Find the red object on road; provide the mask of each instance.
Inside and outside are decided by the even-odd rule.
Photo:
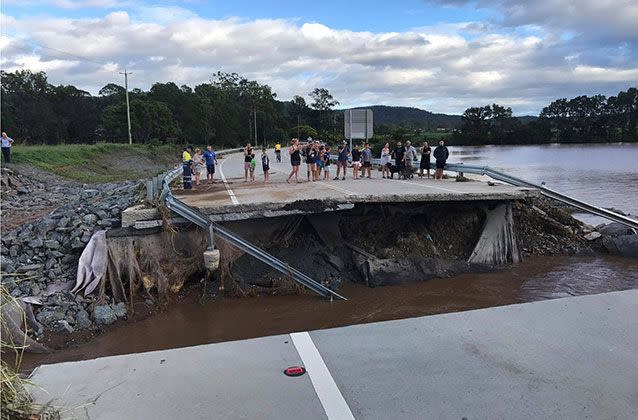
[[[306,373],[306,369],[304,367],[300,366],[293,366],[287,368],[283,371],[285,375],[292,377],[300,376]]]

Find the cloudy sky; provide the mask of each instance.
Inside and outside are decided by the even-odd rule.
[[[638,84],[638,0],[408,0],[234,1],[44,0],[2,0],[1,68],[7,72],[22,68],[46,72],[53,84],[73,84],[94,94],[108,82],[124,84],[119,71],[131,70],[130,88],[148,89],[156,81],[192,85],[208,81],[217,70],[236,72],[272,86],[281,100],[305,94],[316,87],[327,87],[344,107],[377,104],[417,106],[435,112],[460,113],[467,107],[495,102],[512,107],[516,115],[537,114],[541,108],[556,98],[599,93],[610,95]]]

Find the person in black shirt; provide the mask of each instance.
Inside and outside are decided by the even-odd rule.
[[[248,143],[244,149],[244,163],[245,181],[243,182],[247,182],[249,173],[251,166],[251,161],[253,160],[254,156],[254,152],[252,147],[250,143]]]
[[[358,145],[354,145],[356,146],[353,146],[352,156],[353,170],[353,179],[359,179],[359,169],[361,158],[361,152]]]
[[[295,181],[299,183],[298,176],[299,169],[301,162],[301,156],[299,146],[299,139],[293,139],[289,148],[288,152],[290,156],[290,160],[292,167],[291,173],[287,179],[288,184],[289,183],[294,174]]]
[[[395,160],[395,164],[399,170],[402,170],[405,164],[405,147],[403,147],[401,142],[400,141],[396,143],[396,146],[392,154],[392,155]]]
[[[436,164],[435,179],[442,180],[443,172],[447,160],[449,156],[449,152],[447,147],[445,145],[443,140],[439,141],[439,146],[436,147],[433,153],[436,160]]]
[[[425,141],[422,148],[421,153],[420,163],[419,168],[420,166],[420,172],[419,176],[422,177],[424,173],[424,170],[427,170],[427,178],[430,179],[430,167],[431,149],[427,141]]]

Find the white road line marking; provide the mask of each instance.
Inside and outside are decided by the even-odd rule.
[[[290,333],[292,340],[312,382],[313,386],[329,420],[336,419],[355,419],[349,407],[335,382],[318,350],[314,344],[308,332]]]
[[[344,193],[348,195],[356,196],[358,194],[356,193],[343,188],[330,184],[331,181],[323,181],[325,182],[321,182],[319,185],[328,187],[339,191]]]
[[[239,203],[238,199],[237,198],[232,190],[229,186],[226,178],[223,172],[223,166],[226,161],[226,159],[225,158],[219,166],[219,171],[221,178],[228,193],[230,198],[233,205],[238,205]]]
[[[458,193],[460,191],[448,189],[440,187],[430,185],[426,185],[407,181],[403,180],[399,180],[397,181],[405,183],[407,184],[421,187],[426,188],[431,188],[445,191],[454,193]]]

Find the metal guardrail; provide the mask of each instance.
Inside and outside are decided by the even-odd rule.
[[[170,183],[178,177],[182,169],[177,168],[166,173],[162,180],[162,189],[159,197],[160,202],[164,202],[169,209],[207,231],[208,235],[208,250],[214,249],[214,235],[218,236],[233,246],[245,252],[254,257],[285,275],[289,275],[294,281],[302,285],[316,293],[326,297],[333,297],[342,300],[347,300],[344,296],[326,287],[270,254],[260,248],[213,222],[204,215],[195,209],[173,196],[170,190]]]
[[[467,165],[460,163],[453,163],[451,164],[446,164],[445,169],[450,171],[470,173],[482,175],[486,175],[492,178],[515,186],[535,188],[539,190],[541,194],[569,205],[585,212],[599,216],[638,230],[638,220],[625,216],[619,214],[604,208],[598,207],[558,192],[544,186],[545,185],[535,183],[507,174],[486,166]]]

